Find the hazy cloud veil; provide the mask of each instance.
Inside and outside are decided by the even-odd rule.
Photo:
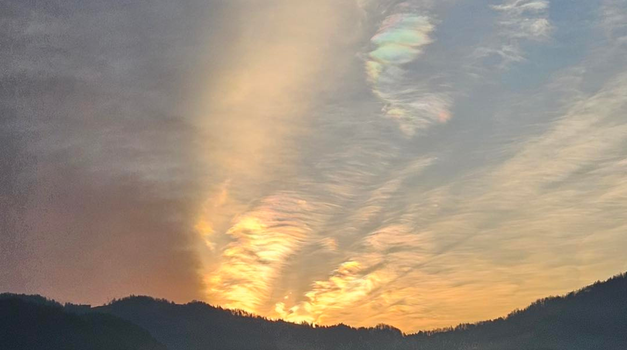
[[[445,326],[499,316],[543,296],[568,291],[626,269],[627,166],[627,46],[627,2],[623,0],[572,1],[560,0],[447,1],[319,0],[134,2],[90,1],[1,2],[0,177],[0,231],[0,266],[0,290],[43,293],[59,299],[97,303],[128,294],[150,294],[182,301],[197,299],[287,320],[358,325],[393,324],[407,331]]]

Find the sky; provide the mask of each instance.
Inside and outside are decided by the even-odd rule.
[[[0,291],[42,294],[61,301],[99,304],[134,293],[182,302],[194,300],[296,322],[373,326],[382,322],[412,332],[500,317],[539,298],[564,293],[627,270],[627,0],[228,0],[27,0],[0,0]]]

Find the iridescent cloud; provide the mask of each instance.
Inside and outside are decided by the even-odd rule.
[[[370,40],[373,50],[369,52],[365,65],[368,78],[373,88],[373,93],[385,103],[384,115],[397,121],[405,135],[414,135],[417,130],[426,128],[433,123],[445,123],[450,117],[450,97],[445,93],[436,93],[428,91],[426,87],[417,86],[408,82],[405,65],[412,63],[422,54],[425,47],[434,41],[431,36],[435,28],[427,6],[418,6],[421,2],[403,2],[391,8],[376,33]]]

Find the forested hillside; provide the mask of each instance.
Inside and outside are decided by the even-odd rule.
[[[0,296],[0,349],[124,349],[159,350],[167,348],[171,350],[328,350],[372,350],[376,349],[405,350],[453,350],[457,349],[500,350],[627,350],[627,273],[560,297],[552,297],[540,300],[523,310],[517,310],[506,317],[474,324],[464,324],[453,328],[407,335],[394,327],[382,325],[372,328],[353,328],[345,325],[321,326],[274,321],[242,312],[214,307],[201,302],[194,302],[182,305],[163,300],[142,296],[129,297],[95,308],[83,305],[60,304],[39,296],[22,296],[6,294]]]

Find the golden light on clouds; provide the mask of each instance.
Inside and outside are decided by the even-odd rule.
[[[0,264],[5,288],[69,301],[96,304],[131,294],[146,294],[184,302],[200,298],[210,303],[292,321],[365,326],[387,323],[409,332],[502,316],[539,298],[567,292],[627,270],[627,60],[627,3],[623,0],[603,0],[581,4],[543,0],[498,0],[487,2],[447,0],[217,0],[94,2],[84,6],[58,0],[51,8],[32,1],[6,1],[0,55],[3,59],[0,128],[0,202],[11,210],[0,222]]]
[[[211,272],[207,281],[210,300],[231,308],[241,309],[251,312],[265,312],[263,308],[270,295],[274,283],[277,278],[286,259],[298,249],[302,242],[307,236],[309,229],[295,217],[290,221],[284,220],[302,210],[301,205],[284,194],[266,199],[254,210],[235,218],[232,225],[225,234],[231,239],[222,252],[218,269]]]
[[[197,123],[207,138],[198,151],[210,167],[206,201],[194,225],[203,243],[200,249],[207,302],[294,322],[366,326],[387,323],[411,332],[498,317],[543,296],[573,289],[591,281],[594,271],[612,271],[610,264],[593,268],[574,262],[572,257],[551,258],[559,245],[559,239],[542,237],[551,227],[580,243],[563,248],[582,259],[597,260],[598,256],[580,253],[582,242],[597,244],[599,249],[608,241],[574,234],[587,208],[560,205],[581,194],[573,187],[562,192],[549,186],[576,175],[579,161],[595,166],[601,150],[620,153],[619,145],[624,140],[625,128],[601,126],[624,107],[617,102],[625,89],[620,83],[608,84],[597,94],[563,90],[570,104],[552,106],[551,114],[560,116],[538,135],[500,146],[509,154],[506,159],[465,161],[456,145],[465,140],[447,140],[455,152],[422,151],[444,147],[428,132],[449,125],[460,96],[470,95],[479,77],[491,78],[491,71],[482,66],[486,57],[499,56],[494,65],[502,70],[522,60],[524,40],[539,42],[551,31],[512,36],[509,48],[502,40],[510,33],[506,30],[452,63],[467,73],[451,67],[439,74],[416,70],[424,59],[428,68],[443,55],[438,36],[441,12],[432,2],[409,1],[378,7],[372,2],[298,2],[284,0],[237,6],[236,37],[228,50],[229,59],[224,69],[210,78]],[[374,112],[347,116],[338,111],[321,116],[311,110],[323,100],[325,86],[338,85],[344,71],[359,72],[361,93],[352,98],[367,106],[376,100]],[[508,31],[529,15],[544,24],[546,6],[534,6],[529,14],[512,4],[492,9]],[[618,192],[610,191],[597,201],[620,201]],[[605,185],[619,188],[615,178],[607,176]],[[584,128],[589,131],[578,141],[565,136],[578,135]],[[330,145],[313,144],[311,140],[334,140]],[[325,151],[319,154],[306,153],[308,147]],[[353,50],[361,41],[360,56]],[[616,238],[615,227],[606,236]],[[555,148],[557,160],[548,155]],[[571,277],[555,278],[575,271]],[[582,110],[595,110],[590,116]],[[360,36],[350,32],[359,28]]]
[[[337,62],[330,62],[329,38],[342,27],[343,13],[337,11],[339,3],[332,1],[305,3],[286,1],[272,1],[265,3],[251,2],[237,11],[236,31],[240,34],[230,48],[233,60],[218,77],[211,79],[208,102],[201,110],[208,115],[223,115],[219,120],[199,118],[201,127],[206,128],[211,140],[205,149],[212,165],[228,185],[213,190],[195,226],[211,251],[221,255],[207,258],[206,282],[210,300],[219,304],[252,312],[263,312],[262,306],[268,297],[274,280],[278,275],[285,261],[299,246],[309,229],[298,222],[284,223],[282,216],[306,208],[306,201],[281,194],[268,197],[253,209],[247,202],[263,193],[263,186],[276,173],[286,175],[291,172],[291,163],[295,161],[289,150],[302,133],[308,122],[305,112],[320,91],[319,86],[335,77],[323,76],[336,68],[332,67],[347,58],[337,57]],[[223,233],[223,237],[215,237],[214,232]]]

